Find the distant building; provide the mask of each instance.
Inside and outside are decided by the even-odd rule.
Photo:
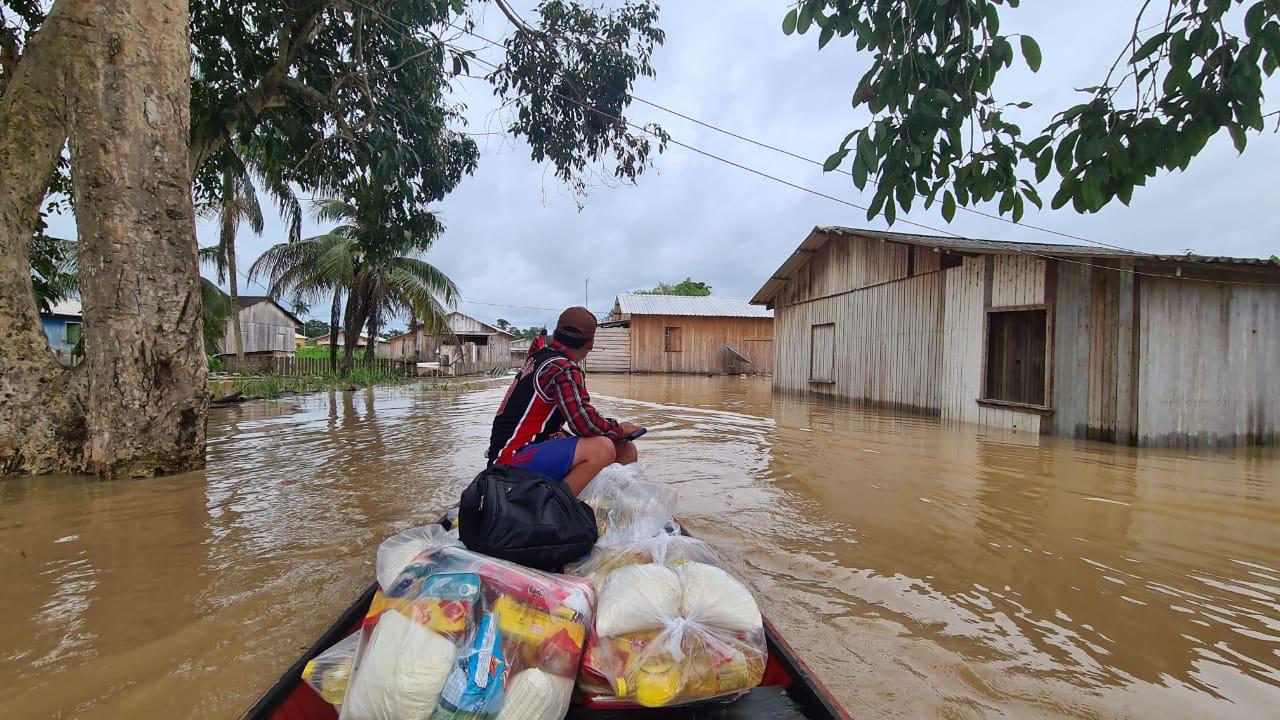
[[[437,362],[452,369],[452,374],[465,374],[509,367],[512,360],[511,343],[514,338],[513,334],[460,312],[447,315],[449,333],[430,334],[423,328],[393,337],[389,341],[389,356],[393,359],[407,359],[422,362]]]
[[[527,339],[516,339],[511,341],[510,346],[510,350],[511,360],[510,367],[521,367],[524,363],[528,356],[528,352],[531,345],[531,340]]]
[[[296,346],[295,337],[302,321],[273,299],[266,296],[239,296],[238,301],[243,352],[248,356],[279,357],[293,356]],[[222,341],[217,345],[217,354],[224,356],[235,355],[234,324],[228,319]]]
[[[1280,265],[1266,260],[1149,255],[1105,248],[976,240],[818,226],[753,297],[751,302],[775,309],[775,390],[832,396],[879,407],[900,408],[987,426],[1146,445],[1276,444],[1280,436]]]
[[[389,355],[392,346],[388,339],[379,337],[375,349],[375,354],[385,356]],[[330,344],[330,335],[326,334],[315,338],[315,343],[317,347],[328,347]],[[367,347],[368,343],[368,335],[365,333],[360,333],[357,339],[356,346],[357,349],[363,349]],[[345,347],[344,334],[340,330],[337,335],[337,339],[336,343],[340,349]]]
[[[75,346],[79,343],[82,330],[82,307],[79,300],[69,299],[54,305],[49,314],[41,314],[42,327],[47,337],[49,346],[62,364],[69,365],[74,363],[73,353]]]
[[[613,309],[597,332],[595,348],[585,361],[585,369],[600,372],[671,373],[719,374],[731,372],[769,374],[773,369],[773,326],[772,311],[752,305],[746,297],[704,297],[622,294],[617,296]]]

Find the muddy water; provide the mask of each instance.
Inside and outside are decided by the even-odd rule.
[[[861,717],[1275,717],[1280,704],[1280,454],[1255,452],[1194,456],[988,432],[921,419],[772,396],[766,380],[640,377],[591,379],[602,406],[653,428],[642,444],[650,476],[679,486],[684,517],[756,590],[766,610],[852,713]],[[476,469],[499,386],[443,395],[409,388],[305,397],[217,411],[210,420],[209,468],[204,473],[135,483],[50,479],[0,482],[0,718],[235,717],[368,582],[377,541],[448,504]]]

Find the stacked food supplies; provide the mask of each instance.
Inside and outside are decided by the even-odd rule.
[[[540,572],[470,551],[440,525],[410,529],[383,542],[376,555],[378,588],[360,630],[309,662],[302,677],[347,720],[560,720],[568,711],[576,683],[588,702],[660,707],[734,696],[760,684],[767,657],[762,618],[750,590],[727,572],[708,544],[683,535],[673,519],[677,494],[665,487],[646,482],[636,467],[615,465],[602,471],[580,497],[595,511],[600,538],[590,555],[568,569],[569,576]]]
[[[480,720],[559,720],[567,713],[594,606],[596,593],[588,580],[536,571],[468,551],[438,528],[417,528],[387,540],[379,550],[378,569],[379,588],[355,641],[357,646],[349,672],[343,670],[338,657],[321,655],[305,675],[327,700],[339,705],[343,720]]]
[[[567,571],[590,580],[599,591],[596,613],[578,681],[583,692],[599,701],[609,697],[651,707],[669,706],[738,694],[760,684],[768,655],[760,610],[749,589],[723,569],[720,560],[706,543],[683,535],[670,517],[675,503],[675,494],[641,480],[636,469],[614,466],[603,471],[583,493],[583,499],[595,509],[602,537],[590,557]]]

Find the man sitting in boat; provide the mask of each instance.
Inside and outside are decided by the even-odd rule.
[[[561,314],[549,344],[529,357],[506,394],[494,418],[487,457],[491,463],[528,469],[564,482],[576,493],[580,493],[601,469],[615,462],[629,464],[637,461],[637,450],[627,437],[638,429],[636,425],[604,417],[591,405],[580,363],[592,349],[597,325],[596,317],[584,307],[571,307]]]

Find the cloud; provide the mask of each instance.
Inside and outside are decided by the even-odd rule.
[[[751,295],[815,224],[884,227],[855,208],[799,191],[672,145],[635,185],[593,191],[581,210],[548,169],[531,161],[525,145],[505,139],[481,138],[481,167],[439,206],[449,230],[427,257],[457,281],[467,300],[555,309],[582,302],[585,278],[590,278],[591,309],[605,312],[616,293],[690,277],[708,282],[721,295]],[[822,161],[865,118],[849,101],[856,83],[871,61],[846,39],[816,50],[816,34],[786,38],[780,28],[784,5],[772,2],[668,2],[660,17],[669,39],[655,57],[658,78],[639,83],[635,94],[710,123]],[[1132,208],[1116,204],[1095,215],[1081,216],[1069,210],[1027,214],[1025,222],[1141,250],[1265,256],[1280,252],[1280,218],[1269,209],[1274,203],[1274,168],[1280,164],[1280,138],[1271,133],[1252,137],[1246,154],[1238,157],[1225,133],[1214,139],[1187,172],[1158,177],[1135,193]],[[1044,65],[1038,75],[1019,67],[1002,76],[1000,90],[1009,99],[1036,103],[1017,120],[1027,129],[1044,126],[1052,113],[1078,101],[1074,88],[1098,84],[1131,28],[1136,5],[1106,0],[1031,4],[1003,13],[1006,31],[1032,33],[1044,50]],[[872,194],[859,192],[847,178],[728,137],[637,102],[629,114],[636,122],[658,121],[677,139],[762,171],[863,206]],[[1058,237],[961,212],[948,226],[937,209],[913,212],[906,219],[970,236],[1057,243]],[[501,130],[490,91],[481,83],[469,83],[458,98],[467,103],[472,132]],[[501,317],[521,325],[552,323],[556,312],[463,303],[462,310],[488,321]],[[284,235],[278,219],[272,218],[262,238],[241,234],[238,247],[246,263]],[[502,36],[501,17],[491,12],[480,26],[486,37]],[[212,242],[216,229],[207,225],[200,228],[201,242]],[[894,229],[925,232],[900,222]],[[322,230],[308,221],[306,232]]]

